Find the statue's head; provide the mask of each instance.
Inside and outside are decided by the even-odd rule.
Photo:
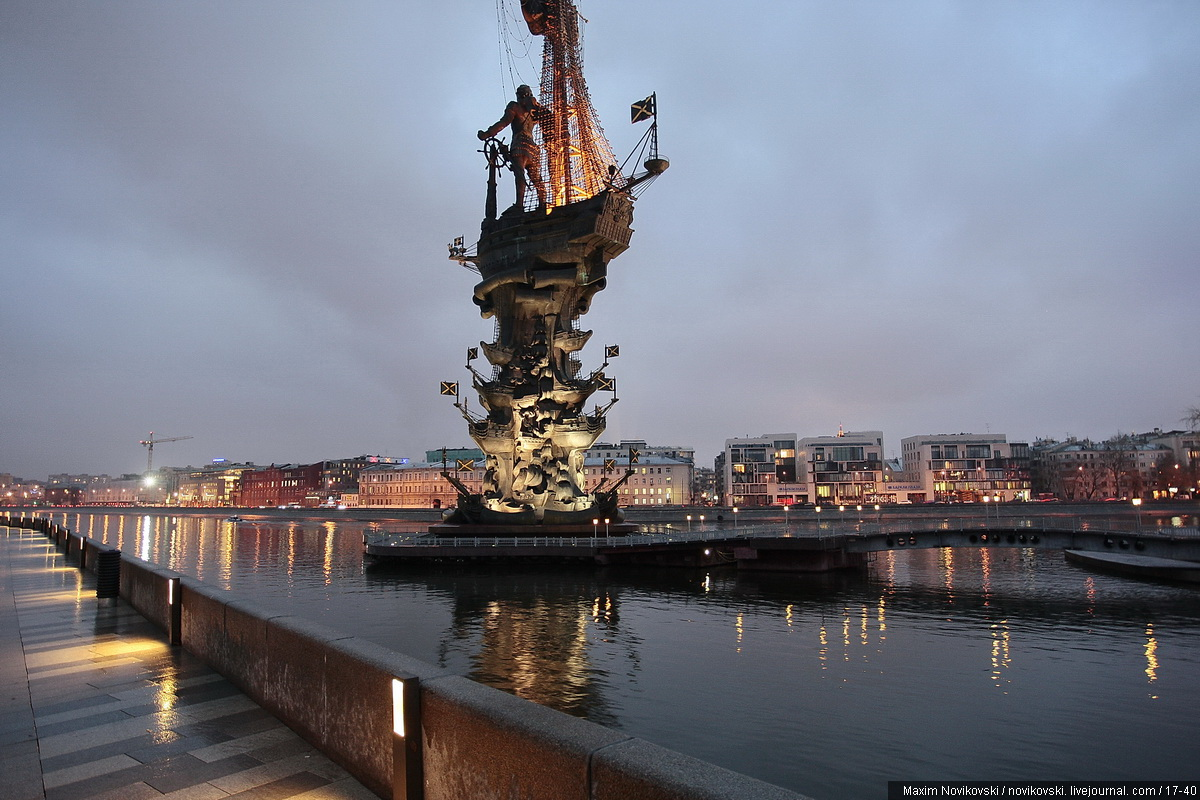
[[[519,99],[532,98],[533,94],[532,89],[527,85],[519,85],[516,90],[516,95]]]

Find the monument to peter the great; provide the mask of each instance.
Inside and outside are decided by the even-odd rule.
[[[629,476],[628,465],[608,464],[604,480],[589,489],[584,477],[584,454],[605,430],[605,416],[616,401],[616,382],[606,371],[618,348],[606,345],[602,365],[585,372],[579,357],[592,332],[580,328],[580,320],[607,282],[609,262],[629,247],[635,192],[668,167],[657,154],[655,97],[633,104],[632,120],[651,119],[651,127],[643,141],[643,172],[626,176],[618,165],[591,102],[583,76],[577,10],[573,0],[521,0],[521,12],[529,32],[544,39],[540,97],[528,86],[520,86],[498,120],[477,133],[488,167],[485,214],[476,246],[464,247],[461,238],[451,245],[451,257],[479,273],[472,299],[485,319],[495,319],[494,339],[467,350],[467,367],[482,410],[476,413],[459,396],[457,381],[443,382],[442,394],[453,395],[471,436],[485,455],[482,492],[472,493],[450,468],[443,473],[459,492],[459,505],[438,528],[441,533],[519,532],[552,534],[595,530],[593,520],[607,519],[611,531],[621,530],[616,488]],[[498,214],[498,176],[507,169],[514,175],[516,202]],[[481,350],[491,370],[473,366]]]

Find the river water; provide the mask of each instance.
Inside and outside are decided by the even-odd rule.
[[[55,521],[135,555],[285,611],[301,615],[538,702],[822,800],[884,797],[888,780],[1196,780],[1200,775],[1200,591],[1196,589],[1098,574],[1067,564],[1059,552],[1031,550],[914,550],[878,555],[866,572],[809,576],[586,568],[365,566],[361,522],[228,522],[223,519],[84,512],[53,514]]]

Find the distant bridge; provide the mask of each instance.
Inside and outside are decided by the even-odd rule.
[[[866,521],[831,520],[748,526],[727,523],[690,526],[669,525],[643,526],[641,533],[624,536],[562,537],[515,536],[511,537],[447,538],[425,534],[368,532],[364,537],[364,553],[380,559],[450,560],[587,561],[599,564],[629,564],[700,567],[736,564],[739,568],[784,571],[823,571],[861,566],[871,553],[913,549],[946,548],[1033,548],[1098,552],[1118,552],[1185,561],[1200,561],[1200,529],[1195,527],[1139,526],[1126,521],[1064,516],[1034,517],[968,518],[943,519],[931,518]]]

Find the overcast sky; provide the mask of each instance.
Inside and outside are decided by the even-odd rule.
[[[628,103],[658,92],[661,148],[672,166],[636,203],[632,248],[611,264],[609,282],[581,323],[596,333],[582,357],[586,370],[600,364],[604,343],[622,346],[611,368],[621,391],[604,437],[695,447],[699,464],[710,464],[726,438],[783,431],[808,436],[881,428],[889,457],[910,434],[992,431],[1016,440],[1172,429],[1200,398],[1200,5],[1197,1],[793,0],[746,5],[701,0],[581,0],[587,84],[617,155],[631,152],[645,127],[629,125]],[[462,353],[493,333],[470,299],[477,276],[445,258],[453,237],[478,238],[486,174],[474,132],[498,119],[517,79],[537,86],[541,55],[511,63],[499,44],[496,2],[5,0],[0,5],[0,287],[0,471],[38,480],[53,472],[138,473],[146,467],[145,436],[194,438],[156,447],[155,465],[200,465],[218,457],[267,464],[378,454],[419,459],[426,449],[470,445],[462,418],[438,391],[439,380],[467,380]]]

